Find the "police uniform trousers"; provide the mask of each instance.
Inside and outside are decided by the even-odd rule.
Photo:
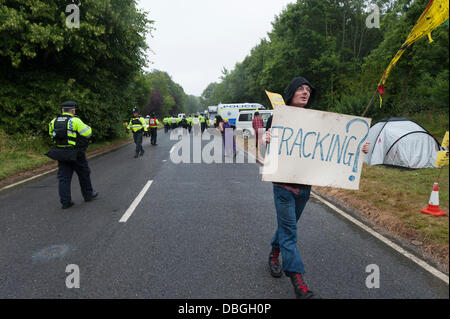
[[[155,145],[157,140],[157,127],[152,127],[150,128],[151,144],[154,145]]]
[[[143,135],[143,130],[140,130],[133,133],[133,135],[134,141],[136,145],[136,154],[142,153],[143,151],[142,143]]]
[[[71,182],[74,170],[76,172],[78,177],[82,195],[86,199],[93,195],[93,190],[90,177],[90,170],[84,151],[79,151],[76,161],[72,162],[64,162],[58,161],[58,171],[57,176],[59,183],[59,191],[60,201],[63,205],[67,204],[71,202]]]

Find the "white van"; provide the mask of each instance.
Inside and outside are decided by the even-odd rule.
[[[273,115],[273,110],[251,110],[247,111],[241,111],[236,121],[236,129],[244,131],[243,132],[244,139],[254,135],[255,134],[254,130],[252,126],[252,121],[254,117],[254,112],[259,112],[259,114],[262,118],[264,122],[264,127],[266,126],[268,118],[272,115]]]
[[[235,103],[231,104],[219,104],[217,108],[217,113],[224,119],[228,119],[229,122],[231,126],[236,126],[236,122],[240,113],[240,112],[245,111],[260,110],[264,110],[266,109],[264,105],[257,103]]]

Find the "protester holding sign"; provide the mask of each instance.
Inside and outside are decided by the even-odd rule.
[[[295,292],[297,298],[318,298],[315,294],[307,288],[303,278],[305,270],[297,245],[297,223],[310,196],[311,185],[273,182],[274,203],[277,215],[277,229],[271,241],[272,250],[269,256],[269,264],[271,275],[275,277],[281,277],[283,271],[291,279]],[[298,77],[293,79],[287,88],[285,98],[287,106],[302,108],[309,108],[313,102],[316,92],[315,88],[310,84],[308,80],[302,77]],[[268,119],[267,130],[264,136],[265,143],[270,143],[271,139],[271,134],[270,130],[272,121],[272,117]],[[369,149],[369,144],[365,143],[361,149],[364,154],[368,153]],[[281,252],[283,263],[281,267],[279,257]]]

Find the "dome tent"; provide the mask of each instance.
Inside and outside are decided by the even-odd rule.
[[[440,144],[428,131],[418,124],[406,118],[398,117],[390,117],[382,120],[376,123],[370,128],[367,140],[370,144],[370,150],[364,161],[370,165],[377,165],[381,164],[411,168],[434,168],[438,151],[441,150]]]

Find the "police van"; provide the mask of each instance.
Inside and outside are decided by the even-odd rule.
[[[236,122],[236,129],[242,131],[243,137],[246,138],[251,137],[249,136],[254,136],[255,133],[253,128],[252,121],[253,120],[255,115],[254,115],[257,110],[252,110],[248,111],[241,111],[238,118]],[[268,118],[273,115],[273,110],[258,110],[259,114],[259,116],[263,119],[264,125],[265,128],[266,126]]]
[[[244,111],[255,110],[265,110],[266,108],[262,104],[256,103],[237,103],[235,104],[219,104],[217,110],[218,115],[219,115],[224,119],[228,119],[230,125],[235,127],[236,126],[236,122],[239,116],[240,112]]]

